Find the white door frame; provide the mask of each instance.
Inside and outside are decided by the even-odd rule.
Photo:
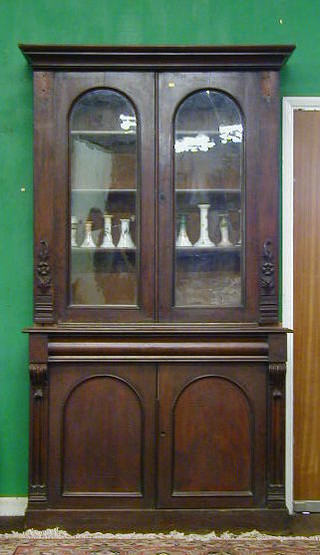
[[[307,110],[311,111],[320,110],[320,96],[318,97],[283,97],[283,139],[282,208],[283,215],[282,224],[282,250],[283,254],[282,279],[282,312],[283,326],[293,330],[293,245],[294,177],[293,173],[294,163],[294,110]],[[286,502],[289,512],[308,509],[308,501],[294,503],[293,492],[293,445],[294,441],[293,418],[293,405],[294,401],[293,388],[293,344],[294,338],[293,334],[288,334],[288,355],[286,387]]]

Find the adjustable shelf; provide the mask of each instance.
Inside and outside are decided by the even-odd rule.
[[[96,189],[87,188],[81,189],[83,188],[72,188],[72,193],[83,193],[81,192],[88,193],[110,193],[114,194],[119,193],[126,193],[124,194],[131,193],[136,193],[137,190],[135,189],[124,188],[120,189],[112,188],[114,189],[107,189],[109,188],[104,189],[94,188]]]

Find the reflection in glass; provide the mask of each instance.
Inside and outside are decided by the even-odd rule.
[[[176,237],[175,260],[175,306],[237,307],[242,305],[243,238],[243,123],[241,113],[235,102],[227,95],[221,92],[212,90],[201,90],[187,97],[179,107],[174,122],[174,160]]]
[[[137,120],[133,106],[125,96],[116,91],[105,89],[97,89],[87,93],[76,102],[72,110],[70,120],[70,163],[71,201],[70,244],[71,248],[70,299],[72,305],[137,305],[137,277],[139,242],[137,205],[136,201],[137,185]]]

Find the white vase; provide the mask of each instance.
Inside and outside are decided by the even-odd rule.
[[[99,246],[102,248],[115,248],[112,235],[112,221],[113,215],[108,214],[104,214],[104,235],[102,244]]]
[[[232,246],[232,244],[229,238],[229,226],[228,219],[226,215],[221,215],[220,217],[220,221],[219,228],[220,226],[221,239],[219,243],[218,244],[219,247],[223,247],[223,248]]]
[[[180,228],[178,236],[176,242],[176,246],[179,247],[192,247],[192,244],[188,236],[186,226],[186,216],[182,215],[180,219]]]
[[[120,238],[118,243],[117,248],[121,248],[134,249],[135,247],[130,234],[130,219],[128,218],[122,218],[124,219],[120,219],[121,227]]]
[[[78,219],[74,216],[72,216],[71,219],[71,247],[77,247],[76,234],[77,236]]]
[[[194,247],[203,248],[210,247],[214,247],[215,243],[211,240],[209,236],[208,223],[208,216],[209,212],[210,204],[197,204],[200,211],[200,235],[198,241],[194,245]]]
[[[92,221],[89,220],[85,222],[85,237],[83,242],[81,246],[83,248],[96,248],[96,245],[93,240],[92,233]]]

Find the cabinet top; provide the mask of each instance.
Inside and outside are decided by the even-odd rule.
[[[71,71],[84,70],[88,71],[107,70],[186,70],[237,70],[280,70],[295,48],[295,45],[271,45],[189,46],[113,46],[91,45],[46,45],[20,44],[19,47],[31,65],[34,70]]]

